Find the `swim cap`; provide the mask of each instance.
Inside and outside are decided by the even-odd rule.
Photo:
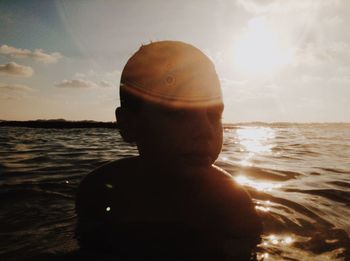
[[[169,107],[197,107],[213,105],[222,103],[222,98],[219,80],[213,64],[206,55],[193,46],[182,42],[174,41],[161,41],[142,46],[128,61],[123,70],[121,78],[120,90],[128,92],[144,100]]]

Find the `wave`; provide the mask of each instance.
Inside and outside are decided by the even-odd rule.
[[[349,227],[350,203],[350,167],[348,159],[350,158],[350,124],[345,125],[341,124],[325,125],[279,123],[277,124],[263,124],[265,132],[258,132],[260,136],[254,137],[254,131],[263,125],[245,124],[225,126],[225,138],[223,150],[216,164],[231,174],[233,178],[243,177],[242,184],[249,192],[264,224],[263,242],[259,247],[261,254],[268,253],[272,259],[301,260],[323,260],[350,259]],[[74,237],[75,222],[74,201],[77,188],[82,178],[95,168],[109,161],[137,154],[136,146],[122,142],[119,133],[112,129],[38,129],[2,127],[0,131],[0,213],[1,223],[4,228],[0,232],[0,260],[18,259],[19,252],[25,255],[36,254],[47,251],[65,251],[77,249]],[[251,151],[242,145],[237,130],[248,131],[245,140],[253,141],[252,146],[258,150]],[[284,239],[290,237],[294,243],[289,243]],[[265,133],[271,134],[266,137],[260,134]]]

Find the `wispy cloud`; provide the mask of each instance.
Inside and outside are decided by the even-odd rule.
[[[102,87],[111,88],[115,86],[116,85],[108,81],[102,80],[99,85]]]
[[[61,88],[74,88],[78,89],[91,88],[95,88],[99,87],[106,88],[111,88],[115,86],[114,84],[109,81],[103,80],[98,83],[95,82],[91,80],[83,79],[74,79],[70,80],[63,80],[63,81],[59,83],[55,83],[55,86]]]
[[[30,66],[26,66],[18,64],[14,62],[11,62],[6,64],[0,65],[0,74],[3,74],[17,76],[29,77],[33,75],[34,71]]]
[[[25,85],[17,84],[0,84],[0,89],[6,91],[24,92],[30,92],[34,90],[32,88]]]
[[[34,91],[31,87],[25,85],[17,84],[6,84],[0,83],[0,99],[3,100],[17,100],[21,98]]]
[[[79,88],[77,89],[93,88],[98,87],[98,85],[92,81],[88,80],[80,79],[75,79],[71,80],[65,80],[59,83],[56,83],[55,86],[61,88],[74,88],[72,89]]]
[[[56,87],[65,88],[86,89],[87,88],[112,88],[118,85],[120,80],[121,72],[117,70],[112,71],[108,72],[97,72],[93,70],[90,70],[86,72],[78,72],[74,74],[73,79],[69,80],[64,80],[61,82],[55,84]]]
[[[278,12],[286,12],[293,11],[308,10],[311,8],[330,7],[335,6],[339,6],[340,2],[339,0],[318,0],[320,1],[308,0],[299,1],[291,0],[286,0],[282,1],[278,0],[237,0],[237,3],[242,6],[248,11],[254,13]]]
[[[1,45],[0,48],[0,54],[6,55],[11,57],[20,58],[30,58],[35,60],[41,62],[48,64],[51,63],[55,63],[64,56],[58,52],[48,53],[43,52],[45,51],[41,49],[36,49],[33,51],[26,49],[22,49],[6,45]]]
[[[115,82],[119,82],[121,75],[121,71],[117,70],[106,72],[99,73],[92,70],[89,71],[84,73],[81,72],[75,73],[74,78],[81,79],[90,79],[96,82],[99,81]]]
[[[326,45],[318,44],[311,42],[309,42],[302,46],[296,50],[295,57],[296,66],[301,64],[306,65],[316,65],[329,64],[336,61],[340,64],[344,63],[346,65],[350,57],[350,53],[349,49],[350,47],[347,43],[341,42],[330,42]]]

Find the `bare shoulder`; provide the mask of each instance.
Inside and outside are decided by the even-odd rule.
[[[120,181],[125,179],[133,175],[133,173],[136,173],[135,168],[137,165],[138,157],[133,157],[131,158],[127,158],[114,161],[101,166],[94,170],[85,177],[84,177],[79,186],[76,198],[76,208],[78,215],[82,212],[85,212],[86,209],[93,211],[94,205],[98,205],[105,200],[106,194],[112,188]]]
[[[231,175],[224,170],[216,166],[213,166],[212,169],[215,174],[213,180],[211,183],[217,186],[217,192],[224,210],[227,216],[231,218],[233,227],[237,227],[234,229],[244,234],[254,236],[260,235],[262,228],[262,224],[261,220],[256,211],[251,197],[247,191],[241,185],[237,184]]]
[[[251,198],[249,194],[241,185],[237,184],[237,183],[229,173],[222,169],[214,165],[213,164],[212,169],[212,170],[215,175],[212,175],[213,179],[211,182],[216,185],[220,187],[221,194],[222,193],[226,195],[224,196],[231,198],[231,200],[233,200],[242,207],[249,208],[251,208],[253,204]]]
[[[114,161],[108,163],[97,168],[88,174],[82,181],[80,185],[80,189],[87,187],[94,187],[99,184],[105,182],[109,182],[107,181],[113,182],[118,179],[121,179],[128,174],[126,173],[135,172],[133,171],[138,161],[138,157],[134,157],[130,158],[127,158]]]

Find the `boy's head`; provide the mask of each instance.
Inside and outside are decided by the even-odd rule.
[[[117,121],[123,138],[127,141],[136,142],[141,156],[165,162],[182,163],[193,165],[209,165],[213,163],[221,150],[222,140],[222,130],[221,117],[223,106],[220,85],[213,63],[200,50],[188,44],[174,41],[161,41],[142,46],[128,61],[123,70],[120,85],[120,94],[121,106],[116,111]]]

